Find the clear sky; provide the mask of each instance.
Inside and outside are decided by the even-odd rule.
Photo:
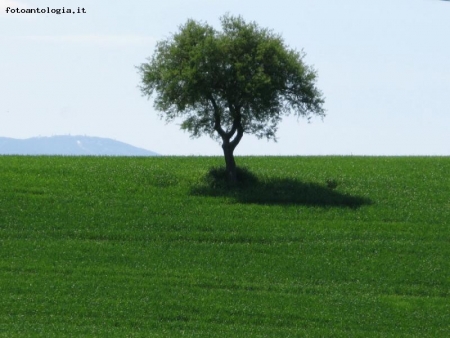
[[[289,47],[306,52],[306,62],[315,67],[319,75],[317,85],[325,94],[327,115],[324,120],[312,118],[311,123],[291,117],[285,118],[279,127],[277,144],[245,134],[234,154],[243,155],[450,155],[450,2],[438,0],[343,0],[339,1],[323,0],[167,0],[163,1],[69,0],[0,0],[0,136],[19,138],[59,135],[85,135],[111,138],[166,155],[223,155],[220,145],[206,136],[193,140],[175,124],[167,124],[159,118],[151,100],[141,96],[139,88],[140,77],[135,68],[152,55],[156,41],[166,38],[189,18],[206,22],[220,29],[219,17],[225,14],[240,15],[247,21],[253,21],[282,35]],[[29,8],[72,9],[85,8],[86,14],[31,14],[5,13],[7,7],[23,9]]]

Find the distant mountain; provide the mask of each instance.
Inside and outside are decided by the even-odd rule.
[[[53,136],[51,137],[35,137],[27,139],[17,139],[0,137],[0,155],[73,155],[78,156],[82,155],[105,156],[157,156],[157,153],[140,148],[135,147],[125,143],[106,138],[79,136]]]

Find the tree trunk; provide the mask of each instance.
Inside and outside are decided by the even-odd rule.
[[[228,142],[224,142],[222,145],[223,150],[226,164],[226,170],[228,182],[232,184],[236,184],[237,182],[237,175],[236,166],[233,153],[234,151],[234,147]]]
[[[233,123],[230,130],[228,131],[223,130],[221,123],[221,116],[222,110],[219,108],[212,95],[211,94],[209,98],[214,108],[214,128],[223,140],[222,147],[223,148],[226,165],[226,170],[227,178],[228,182],[234,185],[237,183],[237,171],[233,153],[235,148],[239,143],[243,135],[244,131],[243,127],[241,123],[241,118],[240,107],[233,106],[230,102],[229,106],[229,110],[233,117]],[[233,140],[230,139],[234,136]]]

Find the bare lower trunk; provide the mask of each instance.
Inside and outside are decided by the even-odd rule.
[[[226,164],[226,168],[227,178],[230,183],[235,184],[237,181],[237,175],[236,166],[233,153],[234,149],[234,147],[227,142],[225,143],[222,146],[224,153],[225,160]]]
[[[240,111],[241,107],[229,103],[228,107],[233,118],[233,122],[229,131],[224,130],[221,125],[221,119],[222,109],[217,104],[212,94],[209,98],[214,109],[214,128],[223,140],[222,147],[223,148],[226,165],[227,181],[233,185],[237,183],[237,171],[233,153],[235,148],[239,143],[243,135],[244,131],[241,121],[241,115]]]

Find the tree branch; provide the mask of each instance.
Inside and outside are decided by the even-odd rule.
[[[238,106],[235,110],[235,114],[232,128],[229,133],[226,134],[231,138],[233,134],[237,131],[237,135],[236,136],[231,143],[231,147],[234,149],[239,143],[243,136],[244,129],[243,128],[241,121],[241,116],[240,109]]]
[[[212,95],[209,95],[209,99],[211,102],[213,106],[214,110],[214,128],[222,138],[223,140],[227,139],[228,141],[230,137],[229,138],[226,132],[225,132],[221,126],[221,120],[219,106],[218,108],[217,104]]]
[[[243,136],[243,132],[244,130],[241,124],[239,122],[239,126],[237,128],[237,133],[236,137],[232,140],[230,144],[233,149],[238,145]]]

